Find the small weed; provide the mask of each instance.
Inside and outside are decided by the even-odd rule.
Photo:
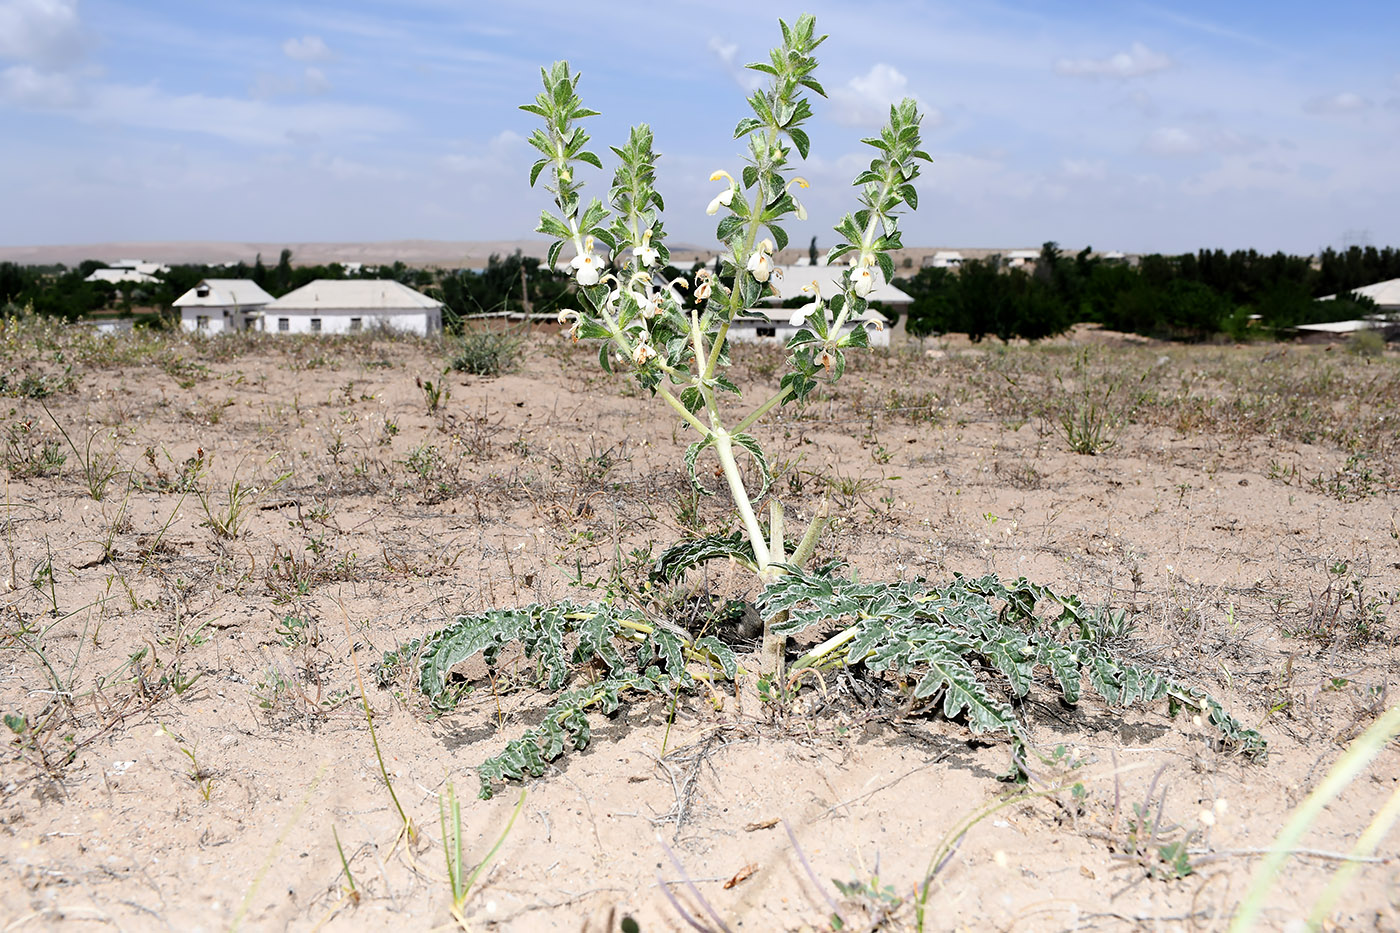
[[[1079,399],[1068,405],[1058,416],[1058,426],[1071,451],[1085,455],[1096,455],[1116,446],[1117,423],[1104,402],[1093,399]]]
[[[196,753],[196,747],[171,730],[162,723],[158,728],[158,733],[167,736],[175,742],[179,751],[187,758],[189,765],[186,771],[186,775],[196,788],[204,801],[209,802],[212,792],[214,774],[199,764]]]
[[[450,389],[442,379],[437,382],[427,381],[418,376],[415,383],[423,393],[428,413],[433,414],[437,413],[440,409],[450,398],[451,394]]]
[[[120,470],[114,455],[94,452],[93,447],[99,432],[94,432],[88,435],[83,449],[79,449],[66,430],[45,405],[45,411],[58,429],[79,461],[83,481],[90,496],[94,501],[101,501],[105,495],[108,485]]]
[[[246,485],[236,479],[229,488],[222,502],[218,501],[201,491],[196,492],[207,519],[206,524],[214,533],[216,537],[231,540],[237,537],[247,518],[248,512],[260,491],[256,486]]]
[[[56,475],[65,463],[67,456],[58,442],[40,436],[33,430],[33,421],[16,421],[6,426],[0,440],[0,460],[14,479],[25,479]]]
[[[522,809],[526,798],[526,792],[522,790],[517,803],[501,834],[491,848],[476,866],[467,873],[462,844],[461,807],[450,779],[446,785],[446,793],[439,799],[440,821],[442,829],[444,853],[451,893],[451,914],[465,929],[465,920],[463,909],[473,887],[482,873],[489,865],[505,841]]]

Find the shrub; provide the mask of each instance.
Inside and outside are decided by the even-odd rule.
[[[524,338],[510,332],[480,328],[466,330],[456,342],[449,359],[449,367],[454,370],[480,376],[497,376],[513,370],[517,364]]]
[[[1385,347],[1385,339],[1378,330],[1364,330],[1352,334],[1346,341],[1346,351],[1358,356],[1373,357],[1383,355]]]

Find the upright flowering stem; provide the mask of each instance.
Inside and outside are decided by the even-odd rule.
[[[670,261],[660,214],[665,208],[656,187],[653,132],[644,124],[633,127],[625,145],[611,148],[619,159],[606,206],[596,198],[584,205],[576,170],[581,162],[602,169],[578,121],[596,114],[583,106],[576,92],[578,78],[563,61],[542,72],[544,92],[524,108],[545,122],[528,140],[542,155],[531,170],[531,185],[549,168],[557,213],[543,212],[537,230],[554,238],[546,263],[553,268],[563,245],[573,244],[572,272],[580,305],[559,315],[576,339],[600,340],[599,361],[606,371],[622,365],[643,388],[658,396],[700,437],[685,454],[691,481],[699,488],[695,459],[712,448],[747,542],[740,547],[727,535],[705,544],[753,565],[765,585],[810,561],[827,520],[825,502],[789,555],[781,505],[771,498],[766,532],[735,453],[753,457],[765,494],[772,479],[763,450],[747,430],[779,406],[806,398],[820,380],[837,381],[845,370],[845,349],[869,346],[863,325],[844,335],[842,325],[865,312],[876,263],[889,281],[893,273],[888,251],[900,246],[893,215],[900,203],[917,206],[912,181],[917,175],[918,113],[912,99],[898,103],[880,137],[864,140],[882,152],[856,180],[862,208],[836,226],[843,239],[828,253],[832,261],[847,252],[857,252],[856,271],[846,276],[841,296],[821,297],[791,320],[798,331],[787,344],[789,369],[774,394],[728,427],[718,394],[739,391],[722,373],[732,321],[773,292],[774,256],[789,240],[781,225],[788,214],[804,221],[807,210],[791,193],[808,182],[789,175],[791,152],[807,159],[811,142],[803,125],[813,115],[805,92],[826,96],[813,76],[818,63],[811,53],[826,38],[815,33],[815,18],[804,14],[791,25],[780,20],[783,40],[766,61],[747,66],[772,78],[747,100],[753,113],[738,121],[733,138],[746,140],[745,167],[738,177],[717,170],[709,180],[726,182],[706,208],[707,215],[720,214],[716,235],[725,250],[720,275],[703,270],[692,283],[696,308],[688,313],[671,289],[686,282],[657,283],[654,275]],[[775,618],[765,626],[763,668],[771,674],[782,670],[785,639],[772,633]],[[595,241],[607,246],[608,262],[592,249]]]

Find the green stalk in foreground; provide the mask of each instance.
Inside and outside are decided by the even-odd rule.
[[[1349,746],[1317,787],[1295,810],[1275,840],[1272,851],[1259,866],[1254,882],[1231,923],[1230,933],[1245,933],[1253,929],[1269,894],[1280,877],[1283,866],[1304,834],[1311,828],[1327,805],[1350,785],[1400,730],[1400,704],[1389,709]],[[1319,903],[1329,909],[1337,894],[1330,889]],[[1310,928],[1317,928],[1323,918],[1315,909],[1309,921]],[[1379,815],[1391,821],[1396,816],[1389,803]],[[1346,870],[1345,866],[1337,872],[1339,876]],[[1364,837],[1375,835],[1368,830]]]

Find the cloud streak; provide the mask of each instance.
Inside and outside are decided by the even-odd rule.
[[[314,35],[309,35],[301,38],[290,38],[284,41],[281,47],[283,52],[287,57],[300,62],[311,62],[326,61],[333,57],[331,51],[322,38]]]
[[[1073,77],[1130,79],[1167,70],[1173,66],[1173,60],[1165,54],[1153,50],[1140,42],[1134,42],[1127,51],[1117,53],[1102,59],[1077,59],[1061,58],[1054,63],[1054,70],[1058,75]]]

